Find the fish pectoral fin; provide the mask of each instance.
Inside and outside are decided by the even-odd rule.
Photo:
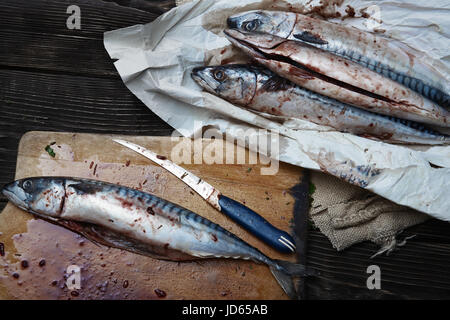
[[[77,183],[69,184],[68,186],[69,188],[73,188],[77,194],[94,194],[103,190],[101,185],[85,182],[79,182],[81,183]]]
[[[293,87],[294,85],[293,83],[286,79],[278,76],[277,75],[273,75],[263,84],[262,89],[267,91],[269,92],[273,91],[286,90]]]
[[[294,37],[305,42],[315,44],[324,45],[329,43],[325,40],[324,40],[319,36],[307,31],[304,31],[304,32],[293,34]]]

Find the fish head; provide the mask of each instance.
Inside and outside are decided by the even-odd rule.
[[[6,198],[18,207],[26,211],[40,215],[57,217],[60,213],[64,202],[65,192],[65,185],[63,179],[52,179],[41,177],[33,177],[14,181],[4,186],[2,192]]]
[[[292,74],[300,80],[313,79],[314,77],[309,71],[305,70],[305,66],[293,59],[291,54],[298,52],[308,45],[295,41],[285,39],[277,36],[259,33],[251,33],[233,29],[227,29],[223,32],[231,43],[253,59],[257,63],[287,78],[286,74]]]
[[[231,16],[227,20],[228,28],[238,29],[247,32],[257,32],[275,35],[286,39],[291,33],[295,25],[296,19],[296,15],[293,13],[276,11],[254,10],[241,13]]]
[[[246,106],[254,96],[256,88],[256,75],[252,69],[245,65],[232,65],[199,67],[194,68],[191,74],[193,79],[202,87],[207,91],[235,104]]]

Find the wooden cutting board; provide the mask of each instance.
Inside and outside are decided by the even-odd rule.
[[[0,216],[0,242],[4,244],[5,254],[0,260],[2,267],[0,273],[0,298],[39,299],[288,299],[266,267],[251,262],[226,259],[215,259],[181,263],[153,259],[117,249],[99,246],[63,228],[38,219],[8,203]],[[16,179],[32,176],[70,176],[96,179],[119,184],[149,192],[187,208],[221,225],[273,258],[296,261],[295,255],[282,255],[268,247],[210,206],[187,186],[169,173],[149,160],[113,142],[110,135],[44,132],[29,132],[22,137],[19,147],[16,172]],[[229,196],[244,203],[262,215],[277,227],[292,232],[294,199],[289,190],[302,180],[302,169],[281,162],[277,175],[261,175],[260,170],[264,165],[258,164],[224,165],[188,164],[182,163],[184,167],[207,181]],[[169,137],[133,137],[127,136],[122,138],[142,145],[170,158],[172,149],[190,141],[184,137],[176,141]],[[71,264],[81,267],[81,290],[71,291],[66,287],[67,269]],[[44,149],[51,142],[56,157],[52,157]],[[211,144],[212,140],[203,140],[203,150]],[[237,146],[224,145],[238,153]]]

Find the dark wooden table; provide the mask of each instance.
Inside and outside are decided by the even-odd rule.
[[[97,0],[1,0],[0,5],[0,185],[14,179],[18,142],[23,133],[32,130],[43,130],[142,135],[169,135],[173,130],[127,90],[117,73],[103,46],[103,32],[137,24],[149,22],[174,6],[174,1],[136,0],[101,1]],[[369,258],[378,248],[369,242],[356,245],[343,252],[337,252],[318,230],[309,229],[307,262],[321,271],[321,276],[306,281],[306,296],[311,299],[357,299],[450,298],[450,224],[435,220],[430,221],[405,231],[402,236],[418,235],[405,246],[388,257]],[[81,10],[81,30],[70,30],[66,28],[67,8],[71,5],[78,5]],[[367,266],[374,264],[381,268],[381,290],[367,290]],[[2,197],[0,201],[0,210],[6,205],[6,199]]]

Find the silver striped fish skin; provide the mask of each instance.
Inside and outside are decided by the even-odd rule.
[[[268,265],[272,273],[290,298],[296,298],[296,291],[291,277],[308,275],[303,265],[280,260],[271,259],[258,250],[215,223],[175,204],[148,193],[118,185],[95,180],[67,177],[32,177],[14,181],[6,185],[1,192],[16,206],[41,218],[74,231],[95,242],[159,259],[182,261],[209,258],[227,258],[251,260]]]
[[[418,51],[396,40],[387,38],[371,33],[296,13],[260,10],[255,10],[234,15],[228,18],[228,27],[248,31],[253,31],[266,33],[292,40],[300,41],[351,60],[359,64],[402,84],[444,107],[450,108],[450,70],[440,61],[434,61],[424,53]]]
[[[289,40],[276,36],[262,33],[241,31],[236,29],[228,29],[223,31],[231,43],[240,49],[258,63],[268,68],[274,72],[305,88],[360,108],[379,113],[424,123],[446,127],[450,127],[450,112],[444,108],[406,87],[394,81],[349,60],[337,56],[321,49],[296,41]]]
[[[387,142],[410,144],[436,145],[450,143],[450,138],[437,132],[427,129],[420,124],[405,120],[378,114],[356,108],[331,98],[316,93],[300,87],[268,70],[262,67],[250,65],[231,64],[218,66],[200,67],[193,69],[192,76],[197,83],[206,90],[232,103],[258,111],[280,116],[303,119],[317,124],[331,127],[339,131],[349,133]]]

